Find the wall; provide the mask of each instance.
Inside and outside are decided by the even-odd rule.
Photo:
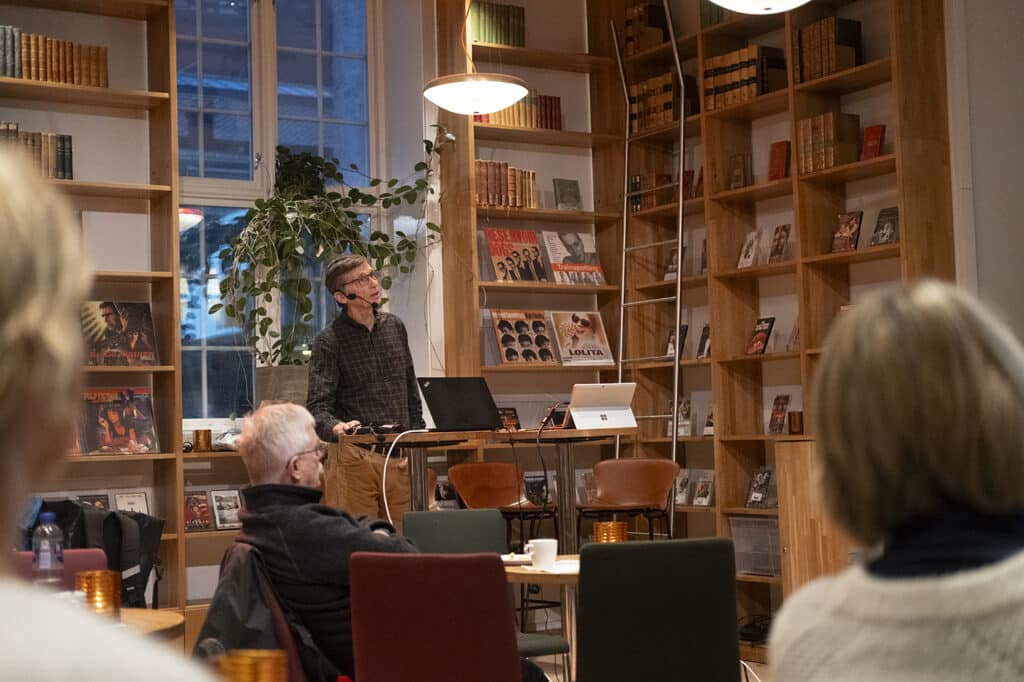
[[[961,284],[998,309],[1024,339],[1024,307],[1020,295],[1020,269],[1024,259],[1024,237],[1021,230],[1020,183],[1017,174],[1024,151],[1019,125],[1020,113],[1024,108],[1024,92],[1016,83],[1015,73],[1024,59],[1021,37],[1024,33],[1024,6],[1017,0],[946,0],[947,58],[950,81],[950,116],[955,212],[957,223],[957,271]]]

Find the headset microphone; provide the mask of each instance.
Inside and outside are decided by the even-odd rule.
[[[363,301],[376,308],[380,305],[377,303],[353,293],[344,293],[345,298],[350,301],[358,299]]]

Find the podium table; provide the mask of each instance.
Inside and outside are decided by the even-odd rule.
[[[431,431],[429,432],[411,433],[401,438],[396,448],[409,456],[410,511],[426,511],[428,504],[425,492],[427,463],[426,450],[430,448],[450,446],[473,441],[487,441],[496,434],[491,431],[472,431],[450,432]],[[398,434],[366,434],[346,436],[340,436],[338,442],[342,444],[353,444],[390,445],[396,438]],[[398,456],[397,452],[391,456]]]

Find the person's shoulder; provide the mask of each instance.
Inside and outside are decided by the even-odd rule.
[[[840,593],[846,592],[843,585],[847,580],[848,571],[835,576],[821,578],[806,584],[785,600],[784,604],[772,623],[769,646],[773,656],[781,656],[794,644],[805,640],[807,634],[832,618]]]

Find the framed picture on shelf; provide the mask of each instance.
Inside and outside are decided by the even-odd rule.
[[[863,211],[855,211],[838,215],[838,226],[833,236],[832,251],[834,253],[856,250],[859,239]]]
[[[93,300],[83,303],[81,318],[82,332],[87,346],[87,365],[116,366],[150,366],[158,364],[158,359],[150,302],[97,301]]]
[[[241,527],[239,516],[241,505],[240,494],[238,490],[216,490],[210,492],[216,525],[216,529],[236,529]]]
[[[758,230],[751,230],[746,236],[737,263],[737,269],[741,269],[754,266],[756,262],[757,249],[759,238]]]
[[[877,246],[894,243],[898,241],[898,207],[888,207],[880,210],[869,246]]]
[[[774,228],[774,232],[768,259],[769,264],[784,262],[787,256],[791,228],[791,224],[783,224]]]
[[[130,492],[121,492],[115,493],[115,509],[122,511],[136,512],[149,515],[148,497],[146,491],[132,491]]]
[[[78,495],[77,500],[80,504],[102,511],[110,511],[111,509],[109,494],[105,493],[100,493],[96,494]]]
[[[559,210],[571,210],[578,211],[582,210],[579,182],[573,179],[554,178],[553,180],[556,208]]]
[[[757,319],[754,328],[753,333],[747,347],[746,352],[747,355],[760,354],[765,354],[775,321],[775,317],[766,317]]]
[[[696,359],[707,359],[711,357],[711,344],[710,325],[705,323],[701,333],[696,354]]]
[[[779,435],[784,433],[786,419],[790,398],[789,394],[781,394],[774,397],[772,410],[768,426],[768,434]]]
[[[685,468],[681,468],[677,475],[675,483],[675,490],[674,503],[678,506],[685,506],[690,504],[690,470]]]
[[[209,503],[209,494],[204,491],[185,492],[184,499],[184,525],[185,531],[199,531],[212,529],[214,525]]]
[[[678,333],[674,330],[669,332],[668,340],[666,345],[665,356],[674,356],[676,351],[676,344],[679,343],[679,350],[681,355],[685,343],[688,330],[688,324],[681,324],[679,327]]]

